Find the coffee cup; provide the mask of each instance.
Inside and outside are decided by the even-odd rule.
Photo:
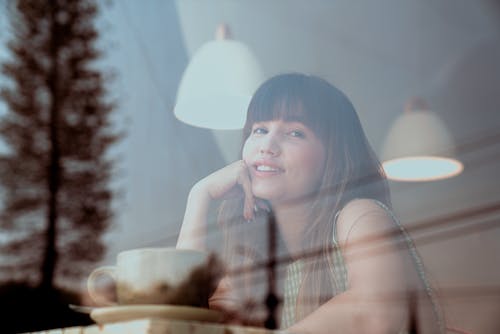
[[[165,304],[169,298],[169,294],[189,279],[191,273],[198,268],[204,269],[209,259],[209,254],[201,251],[171,248],[140,248],[120,252],[117,257],[116,265],[100,267],[92,271],[87,280],[87,287],[90,296],[95,303],[101,306],[141,304]],[[116,291],[116,301],[110,300],[97,290],[97,284],[98,278],[103,275],[109,275],[115,283]]]

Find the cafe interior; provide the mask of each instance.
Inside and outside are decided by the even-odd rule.
[[[320,76],[342,89],[352,101],[371,144],[381,161],[389,180],[393,210],[414,241],[433,285],[437,288],[450,333],[500,333],[500,179],[497,174],[500,169],[500,2],[495,0],[427,0],[411,1],[389,0],[355,2],[348,0],[182,0],[138,2],[133,0],[122,0],[102,5],[99,24],[104,52],[103,64],[116,72],[110,91],[119,101],[117,121],[128,133],[118,146],[123,172],[116,179],[116,185],[125,195],[116,200],[116,220],[104,237],[107,247],[106,256],[95,266],[113,264],[119,251],[147,247],[174,247],[180,230],[189,189],[197,180],[239,158],[244,117],[251,96],[261,82],[279,73],[298,72]],[[220,251],[220,239],[214,215],[209,222],[209,232],[205,236],[215,253]],[[83,281],[74,283],[85,290]],[[231,74],[223,78],[220,71]]]
[[[398,174],[397,167],[389,181],[394,211],[413,238],[434,284],[439,287],[446,315],[451,327],[466,333],[497,333],[500,329],[498,316],[500,308],[500,228],[499,156],[500,94],[500,3],[496,1],[400,1],[354,2],[345,0],[229,1],[201,1],[179,0],[170,7],[163,4],[163,15],[170,10],[165,22],[148,22],[147,17],[155,17],[153,8],[140,8],[141,15],[129,11],[125,24],[136,30],[137,40],[129,36],[121,42],[121,48],[138,48],[128,61],[138,67],[151,86],[149,94],[157,96],[156,88],[171,87],[168,103],[173,103],[177,119],[188,124],[199,121],[197,127],[189,128],[195,143],[186,138],[184,146],[167,147],[162,154],[175,156],[184,171],[193,171],[192,181],[238,158],[242,135],[237,125],[223,124],[227,116],[216,116],[214,124],[203,124],[203,114],[194,121],[184,114],[178,101],[196,95],[197,89],[207,89],[202,78],[215,85],[217,81],[208,63],[238,66],[236,56],[225,58],[223,41],[229,39],[243,44],[251,59],[240,59],[248,72],[237,79],[258,81],[276,74],[293,71],[318,75],[338,85],[351,98],[371,143],[382,161],[397,158],[397,154],[423,156],[437,152],[453,163],[440,176],[418,175],[426,166],[407,167],[409,175]],[[164,225],[152,221],[150,230],[139,231],[142,240],[153,240],[164,230],[170,236],[177,236],[185,203],[183,198],[173,198],[168,192],[168,176],[159,182],[165,186],[158,196],[150,195],[151,201],[144,207],[172,220]],[[146,174],[172,170],[168,163],[153,166],[158,157],[155,153],[147,157],[151,163]],[[147,143],[171,140],[166,131],[159,130],[146,139]],[[152,119],[148,126],[153,127],[154,119],[165,120],[172,116],[158,116],[159,111],[146,111]],[[179,57],[169,45],[181,46],[186,54]],[[146,35],[155,25],[164,30],[155,36]],[[134,208],[135,220],[150,216]],[[142,246],[136,235],[127,239],[134,246]],[[418,112],[426,109],[429,119],[418,119]],[[238,83],[223,83],[216,89],[228,89]],[[197,168],[203,140],[203,167]],[[128,102],[139,108],[140,98],[132,97]],[[164,197],[172,199],[173,206],[165,206]],[[198,133],[198,126],[208,130],[209,135]],[[190,182],[179,187],[187,193]],[[158,104],[165,113],[165,99]],[[202,110],[212,117],[216,110]],[[175,243],[167,237],[157,241]],[[173,68],[172,59],[182,64]],[[167,32],[167,26],[178,33]],[[167,80],[167,73],[175,73]],[[154,53],[163,48],[163,54]]]

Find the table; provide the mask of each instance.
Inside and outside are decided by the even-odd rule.
[[[102,325],[95,325],[83,327],[75,327],[42,331],[30,333],[32,334],[64,334],[290,334],[289,332],[278,330],[268,330],[260,328],[218,324],[193,321],[172,320],[164,319],[156,319],[145,319]]]

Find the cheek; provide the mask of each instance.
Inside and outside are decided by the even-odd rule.
[[[248,139],[246,140],[245,140],[242,151],[242,158],[247,164],[251,157],[252,146],[253,146],[250,140]]]
[[[307,157],[306,168],[314,178],[319,178],[323,175],[324,167],[324,159],[321,157],[316,155],[312,155],[312,156]]]
[[[318,147],[314,147],[303,154],[301,158],[303,170],[307,171],[307,174],[311,176],[312,180],[310,181],[317,181],[321,180],[324,172],[325,158],[325,153],[323,148],[319,149]]]

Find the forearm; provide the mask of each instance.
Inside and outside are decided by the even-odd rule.
[[[209,193],[203,189],[202,185],[198,182],[191,190],[188,197],[185,213],[176,246],[178,248],[191,249],[206,250],[207,217],[211,199]]]
[[[370,301],[351,291],[348,291],[335,297],[324,304],[309,315],[292,326],[287,330],[291,333],[300,334],[367,333],[398,333],[404,327],[406,316],[404,305],[397,302],[378,302],[374,300]]]

